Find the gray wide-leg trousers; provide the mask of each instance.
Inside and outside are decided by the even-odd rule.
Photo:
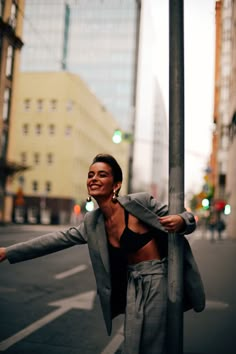
[[[128,276],[127,301],[125,317],[124,337],[124,345],[122,354],[166,354],[166,328],[167,296],[167,259],[155,260],[141,262],[137,264],[128,266]]]

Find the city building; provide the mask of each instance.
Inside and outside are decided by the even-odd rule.
[[[154,122],[154,111],[152,102],[150,110],[146,108],[146,115],[139,111],[148,101],[146,90],[150,91],[150,96],[153,97],[155,93],[155,84],[146,88],[141,76],[146,74],[150,79],[150,70],[152,58],[151,48],[146,49],[150,38],[154,39],[155,33],[153,24],[149,24],[150,14],[143,16],[143,12],[147,13],[147,8],[150,8],[150,1],[132,0],[82,0],[78,1],[70,0],[53,0],[49,1],[41,0],[26,0],[24,23],[24,47],[22,52],[21,71],[68,71],[79,75],[107,109],[114,116],[124,133],[132,134],[134,138],[130,143],[129,158],[129,181],[128,192],[133,191],[137,183],[147,190],[152,191],[155,184],[152,177],[152,169],[159,170],[163,166],[155,165],[159,162],[153,158],[154,143],[153,140],[153,128],[144,136],[149,142],[150,151],[141,149],[148,167],[144,164],[141,155],[135,155],[136,151],[135,145],[140,143],[140,135],[136,127],[137,119],[150,127]],[[148,169],[148,180],[136,182],[133,177],[136,173],[137,168],[144,171]],[[150,55],[148,67],[143,71],[142,63],[139,65],[140,55]],[[143,94],[139,96],[139,100],[146,101],[139,104],[137,100],[137,80]],[[146,20],[140,26],[141,17]],[[150,46],[155,47],[154,40]],[[141,68],[138,74],[138,64]],[[154,76],[152,72],[152,79],[154,82]],[[163,124],[167,122],[164,117]],[[162,98],[157,97],[157,102]],[[140,41],[142,47],[140,52]]]
[[[88,169],[93,157],[98,153],[106,152],[115,155],[122,167],[124,174],[124,181],[122,189],[122,194],[127,192],[128,150],[129,146],[125,142],[117,145],[112,142],[112,135],[118,124],[114,118],[104,107],[79,76],[64,71],[59,72],[27,72],[20,74],[16,93],[16,103],[10,130],[9,159],[14,158],[21,164],[29,166],[29,169],[15,178],[9,187],[11,192],[14,196],[13,215],[13,220],[17,222],[63,224],[73,222],[73,218],[81,212],[85,212],[87,192],[86,183]]]
[[[157,62],[158,52],[156,45],[156,36],[152,14],[151,1],[143,1],[141,14],[140,29],[139,58],[137,80],[136,113],[135,128],[133,182],[133,189],[136,191],[146,191],[152,194],[162,202],[167,202],[168,198],[167,194],[168,188],[168,120],[161,90],[159,85],[155,68]]]
[[[24,0],[1,0],[0,3],[0,113],[0,184],[0,223],[5,223],[5,215],[8,211],[8,202],[10,197],[6,194],[6,185],[9,177],[13,175],[23,167],[16,163],[14,155],[10,161],[7,156],[9,140],[9,130],[13,116],[12,111],[15,103],[14,94],[16,84],[18,79],[19,67],[19,56],[23,45],[22,36],[23,21],[22,14],[24,7]]]
[[[143,122],[137,122],[137,136],[141,137],[136,139],[134,150],[135,148],[134,173],[135,177],[133,183],[133,187],[135,191],[147,191],[160,201],[167,203],[168,201],[168,125],[164,102],[163,101],[161,91],[157,80],[151,80],[153,87],[150,92],[153,92],[153,96],[149,98],[150,100],[147,108],[143,102],[139,103],[143,106],[140,109],[140,114],[148,115],[150,122],[147,122],[145,127],[143,127]],[[150,124],[150,130],[146,128]],[[139,115],[138,113],[138,118],[142,118]]]
[[[212,149],[209,164],[210,165],[209,182],[213,185],[215,190],[217,190],[218,172],[217,158],[217,154],[219,143],[218,125],[219,119],[219,111],[220,89],[220,72],[221,64],[220,66],[221,44],[221,21],[222,5],[221,1],[217,1],[215,5],[215,65],[214,88],[214,100],[213,123],[213,127],[214,127],[212,135]]]
[[[223,1],[222,4],[220,26],[221,24],[221,36],[220,59],[220,92],[218,108],[218,120],[216,126],[219,142],[217,149],[217,174],[218,178],[216,182],[215,191],[215,199],[226,199],[226,182],[228,159],[229,137],[228,131],[230,116],[230,85],[231,67],[232,45],[232,14],[231,1]]]
[[[155,84],[154,107],[154,113],[153,136],[153,140],[152,163],[152,168],[151,177],[152,175],[151,191],[152,195],[158,199],[163,202],[168,203],[168,126],[167,117],[164,104],[161,92],[157,80]]]
[[[213,133],[212,148],[212,153],[210,159],[210,170],[209,177],[214,187],[214,194],[211,207],[211,212],[215,213],[218,219],[224,219],[226,224],[226,233],[229,238],[235,238],[236,218],[235,220],[236,204],[236,184],[235,180],[236,168],[235,162],[236,144],[236,127],[236,112],[236,92],[235,88],[236,72],[236,53],[235,49],[236,45],[235,25],[236,21],[236,5],[235,0],[220,0],[216,2],[216,25],[215,48],[215,65],[214,118],[215,129]]]
[[[79,75],[99,99],[107,110],[111,112],[118,122],[120,127],[125,131],[132,132],[133,116],[135,101],[137,55],[138,45],[140,9],[141,5],[139,0],[82,0],[78,1],[70,0],[25,0],[24,27],[24,40],[25,44],[22,54],[21,71],[56,71],[65,70]]]
[[[231,62],[229,88],[229,114],[228,118],[229,130],[228,155],[227,175],[226,184],[226,190],[227,202],[230,207],[231,212],[227,218],[227,232],[230,238],[236,238],[235,229],[236,231],[236,220],[235,216],[236,210],[236,165],[235,161],[236,151],[236,32],[235,28],[236,22],[236,1],[234,0],[230,2],[231,4],[231,31],[230,35],[231,43]]]

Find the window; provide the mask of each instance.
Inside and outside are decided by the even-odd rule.
[[[68,100],[66,106],[66,110],[67,112],[71,112],[73,110],[74,102],[72,100]]]
[[[72,127],[70,126],[66,126],[65,131],[65,136],[70,136],[72,132]]]
[[[26,152],[22,152],[20,155],[21,163],[24,164],[27,162],[27,157]]]
[[[23,187],[25,183],[25,177],[22,175],[21,174],[18,178],[18,181],[21,187],[22,186]]]
[[[5,88],[4,92],[4,96],[3,111],[3,120],[5,121],[7,120],[9,116],[10,100],[10,90],[9,88]]]
[[[45,190],[47,193],[51,191],[52,185],[51,187],[51,182],[49,181],[48,180],[45,184]]]
[[[42,131],[42,127],[41,124],[36,124],[35,131],[36,135],[41,135]]]
[[[11,11],[10,16],[8,21],[10,25],[14,28],[16,27],[16,22],[17,8],[15,3],[13,0],[11,7]]]
[[[40,112],[43,110],[43,100],[42,99],[38,99],[37,102],[37,111]]]
[[[56,99],[52,99],[50,102],[50,107],[51,111],[56,111],[57,107],[57,100]]]
[[[26,122],[24,125],[23,123],[22,129],[23,135],[28,135],[29,131],[29,126]]]
[[[40,160],[40,158],[39,153],[35,153],[34,156],[34,164],[37,165],[39,164]]]
[[[47,156],[47,162],[48,164],[52,164],[53,162],[53,154],[52,153],[48,153]]]
[[[6,68],[6,76],[8,77],[12,76],[13,66],[13,47],[10,45],[9,44],[7,51]]]
[[[54,124],[50,124],[49,127],[48,131],[49,129],[49,134],[52,135],[56,134],[55,133],[55,125]]]
[[[37,181],[33,181],[32,184],[32,190],[35,192],[39,191],[38,190],[38,182]]]
[[[24,102],[24,109],[25,111],[29,111],[30,109],[30,102],[31,104],[30,99],[25,99]]]

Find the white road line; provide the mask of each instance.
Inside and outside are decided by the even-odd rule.
[[[36,321],[22,330],[18,332],[14,335],[0,342],[0,351],[4,351],[16,343],[27,337],[36,331],[72,309],[77,309],[90,310],[93,308],[94,300],[96,293],[95,291],[89,291],[84,293],[73,296],[68,298],[64,298],[54,302],[47,304],[50,306],[59,306],[59,308],[51,312],[47,315]]]
[[[209,310],[223,310],[229,307],[229,305],[230,304],[226,303],[220,301],[214,300],[207,300],[206,303],[206,309]]]
[[[104,349],[101,353],[102,354],[114,354],[118,349],[122,343],[124,339],[124,337],[123,333],[124,329],[123,325],[122,325],[117,332],[117,333],[109,343]]]
[[[37,330],[55,319],[63,314],[68,311],[68,308],[64,307],[62,307],[52,312],[48,315],[30,325],[24,329],[20,331],[14,335],[4,340],[0,343],[0,351],[4,351],[6,350],[13,345],[31,334]]]
[[[0,293],[7,293],[16,292],[17,291],[16,288],[12,288],[2,287],[0,285]]]
[[[80,265],[76,267],[61,273],[56,274],[54,277],[56,279],[63,279],[70,276],[82,271],[83,271],[87,269],[87,266],[85,265]]]

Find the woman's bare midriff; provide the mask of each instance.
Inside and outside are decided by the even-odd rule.
[[[159,261],[161,258],[160,253],[157,246],[155,239],[153,239],[135,253],[129,253],[127,256],[128,264],[135,264],[139,263],[143,261],[158,259]]]

